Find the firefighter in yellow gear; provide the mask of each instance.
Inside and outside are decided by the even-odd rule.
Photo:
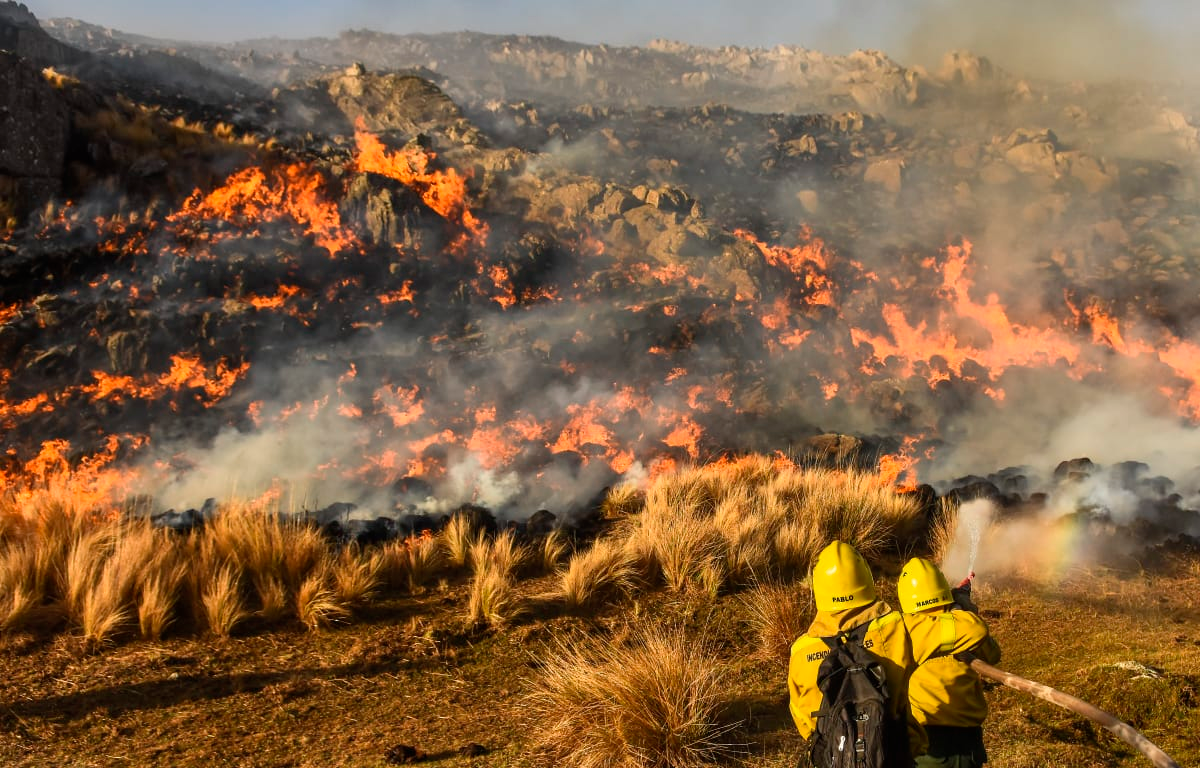
[[[1000,649],[969,599],[970,581],[953,590],[939,568],[927,559],[913,558],[904,565],[898,584],[898,594],[904,623],[912,639],[917,665],[907,684],[912,716],[924,727],[929,739],[928,752],[917,759],[917,768],[975,768],[987,762],[982,733],[987,707],[980,678],[957,654],[966,650],[991,665],[1000,661]]]
[[[917,666],[913,647],[900,613],[878,599],[870,567],[853,547],[841,541],[834,541],[822,550],[816,560],[812,575],[811,585],[817,612],[807,632],[793,643],[790,654],[788,685],[790,713],[801,736],[809,740],[816,727],[816,714],[821,708],[823,697],[817,685],[818,670],[829,649],[821,638],[835,636],[870,622],[862,642],[865,649],[878,658],[885,675],[890,697],[891,716],[907,723],[909,752],[913,758],[926,752],[925,734],[919,723],[909,716],[907,680]]]

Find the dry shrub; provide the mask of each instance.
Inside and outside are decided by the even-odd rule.
[[[719,474],[707,470],[703,467],[687,467],[672,473],[662,475],[655,479],[647,491],[645,505],[642,515],[655,514],[688,513],[711,516],[728,489],[724,487]]]
[[[480,569],[486,567],[487,560],[490,555],[492,544],[485,531],[479,530],[473,535],[469,541],[467,549],[468,552],[466,562],[470,565],[474,572],[478,573]]]
[[[781,463],[778,458],[759,454],[750,454],[736,459],[729,465],[723,468],[717,468],[725,477],[727,485],[737,490],[752,491],[772,481],[781,471],[781,467],[791,468],[790,462],[785,460]]]
[[[718,724],[718,714],[725,693],[724,668],[706,643],[677,630],[651,629],[638,633],[630,644],[560,645],[546,663],[527,700],[537,750],[553,764],[577,768],[625,767],[632,768],[686,768],[720,764],[732,758],[733,747],[724,740],[729,729]]]
[[[424,535],[409,543],[407,550],[407,573],[408,587],[411,592],[418,592],[431,582],[441,570],[443,560],[442,555],[442,547],[436,538],[431,535]]]
[[[350,614],[349,608],[339,600],[336,593],[329,583],[329,577],[325,568],[313,571],[301,584],[296,594],[296,608],[297,616],[304,625],[313,631],[346,619]]]
[[[76,624],[81,624],[84,608],[84,603],[87,596],[96,586],[105,561],[111,552],[113,541],[113,530],[109,527],[97,528],[80,534],[74,539],[66,555],[63,573],[62,593],[65,609],[69,619]]]
[[[236,565],[228,564],[219,569],[212,577],[202,591],[201,600],[207,625],[214,634],[220,637],[229,637],[235,628],[248,614],[241,592],[241,571]]]
[[[781,577],[788,578],[804,575],[809,571],[812,563],[822,546],[815,527],[804,525],[798,522],[787,522],[776,531],[771,543],[775,569]]]
[[[43,603],[41,597],[21,584],[4,593],[3,601],[0,605],[0,629],[7,632],[29,628]]]
[[[810,470],[804,474],[809,491],[802,502],[801,516],[815,522],[819,532],[820,548],[836,539],[851,544],[868,560],[874,560],[891,544],[895,544],[897,532],[919,516],[919,507],[912,495],[898,494],[892,488],[882,483],[875,473]]]
[[[0,502],[0,544],[23,538],[26,534],[29,524],[27,520],[11,502],[7,504]]]
[[[567,568],[561,574],[558,594],[568,607],[577,609],[592,606],[616,594],[628,592],[633,588],[636,576],[633,553],[623,543],[610,539],[598,539],[589,549],[577,552],[570,558]]]
[[[787,663],[792,643],[806,631],[814,616],[814,606],[810,590],[807,586],[795,584],[762,583],[758,585],[742,599],[750,617],[750,623],[759,640],[758,652],[762,657]]]
[[[768,572],[773,567],[771,541],[776,530],[783,522],[782,517],[773,520],[767,516],[762,497],[753,495],[750,488],[736,487],[718,504],[713,520],[714,526],[725,540],[725,570],[729,581],[740,584],[751,581]],[[750,478],[759,477],[756,471]]]
[[[699,467],[690,467],[656,478],[648,490],[641,513],[620,521],[616,526],[640,575],[648,583],[664,583],[670,590],[713,595],[727,584],[742,585],[764,578],[787,579],[806,574],[817,553],[835,538],[851,543],[872,563],[923,533],[924,518],[914,496],[898,493],[877,473],[848,470],[804,469],[768,457],[750,456]]]

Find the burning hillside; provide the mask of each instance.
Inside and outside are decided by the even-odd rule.
[[[849,461],[880,469],[901,488],[927,482],[1026,503],[1059,460],[1083,455],[1124,468],[1103,482],[1132,501],[1095,501],[1108,513],[1151,509],[1175,531],[1197,532],[1192,454],[1200,411],[1200,345],[1193,340],[1196,127],[1170,103],[1110,114],[1100,108],[1121,95],[1098,87],[1074,91],[1069,108],[1048,105],[1068,87],[1021,81],[962,54],[931,75],[865,53],[806,68],[820,114],[775,114],[787,78],[764,85],[765,60],[742,70],[714,53],[662,44],[643,54],[649,68],[684,67],[668,107],[646,108],[633,85],[581,91],[574,102],[542,68],[545,43],[505,42],[486,55],[509,64],[503,90],[450,70],[419,78],[453,38],[421,44],[382,36],[363,52],[377,72],[338,58],[348,42],[299,45],[304,65],[281,75],[273,50],[245,60],[203,89],[188,91],[180,73],[216,63],[199,47],[169,54],[188,63],[167,79],[145,40],[117,57],[112,38],[78,37],[76,25],[51,27],[91,53],[53,41],[10,5],[5,20],[22,46],[1,61],[10,114],[0,167],[6,225],[0,249],[0,412],[4,485],[15,494],[56,487],[106,509],[141,501],[155,512],[232,494],[291,511],[353,501],[364,517],[436,514],[472,502],[522,520],[541,507],[566,516],[587,509],[608,485],[643,480],[675,466],[754,451],[789,461]],[[774,52],[777,74],[804,57]],[[1124,120],[1151,115],[1131,132]]]

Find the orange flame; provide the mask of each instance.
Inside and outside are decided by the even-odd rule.
[[[373,173],[397,180],[417,193],[428,207],[444,218],[462,227],[464,233],[450,248],[459,253],[468,245],[481,246],[487,242],[488,226],[477,219],[467,206],[466,195],[466,179],[452,168],[445,171],[431,170],[429,165],[434,156],[419,149],[411,148],[389,151],[379,138],[367,130],[365,123],[361,118],[356,123],[355,138],[358,151],[353,165],[358,172]]]
[[[343,227],[339,210],[324,194],[325,179],[310,166],[299,162],[266,170],[259,167],[250,167],[231,175],[222,186],[204,195],[198,188],[168,220],[175,223],[216,218],[246,229],[288,217],[302,226],[318,246],[326,249],[331,257],[357,246],[357,239]]]
[[[942,285],[938,295],[945,302],[936,309],[936,322],[933,328],[923,320],[913,326],[897,304],[885,304],[882,311],[890,336],[874,335],[858,328],[851,328],[851,338],[856,346],[870,345],[873,353],[866,372],[875,372],[873,366],[884,366],[889,357],[899,361],[899,375],[912,376],[919,361],[931,387],[953,376],[962,377],[964,365],[971,361],[982,367],[992,382],[1012,366],[1050,366],[1062,360],[1075,376],[1081,375],[1090,369],[1080,364],[1080,346],[1065,333],[1051,328],[1044,329],[1013,322],[996,294],[989,294],[983,303],[976,302],[969,293],[974,283],[966,276],[972,245],[965,240],[961,247],[949,246],[945,249],[946,260],[942,270]]]
[[[896,454],[885,454],[878,459],[878,470],[881,484],[885,486],[895,486],[898,491],[905,492],[914,491],[917,487],[917,477],[916,466],[920,459],[913,455],[917,443],[920,438],[915,436],[906,436]]]

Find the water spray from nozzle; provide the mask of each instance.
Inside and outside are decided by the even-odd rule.
[[[969,587],[971,581],[975,578],[982,539],[989,527],[996,510],[990,501],[983,499],[977,499],[962,503],[958,511],[955,535],[943,564],[944,573],[968,573],[959,586]]]

